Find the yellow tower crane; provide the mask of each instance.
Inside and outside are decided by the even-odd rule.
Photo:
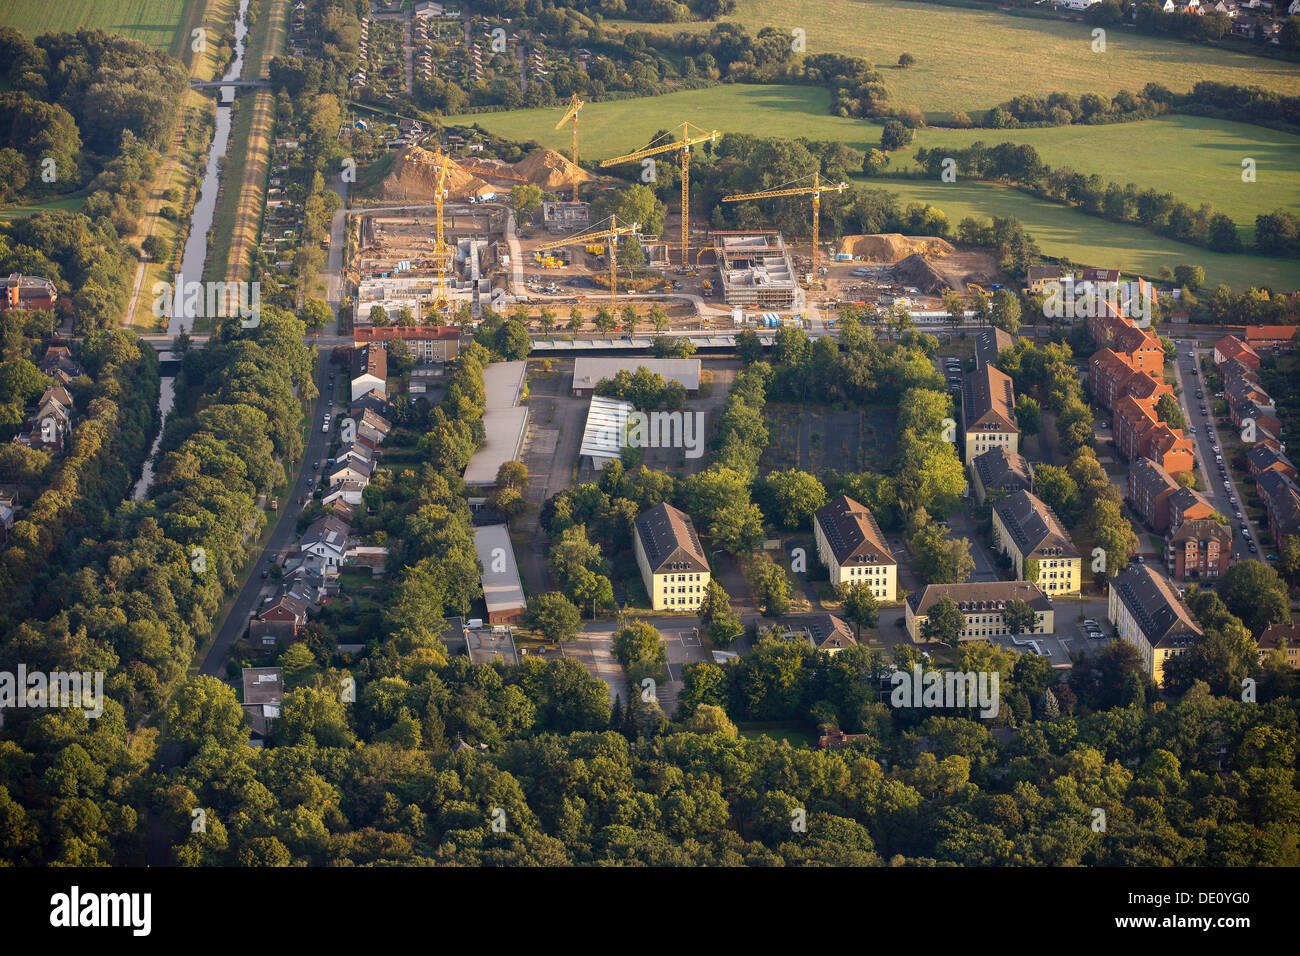
[[[706,141],[715,142],[720,134],[715,130],[707,132],[684,121],[682,125],[681,139],[650,147],[604,161],[600,164],[602,168],[626,162],[635,161],[674,150],[678,150],[681,169],[681,267],[683,271],[689,269],[689,165],[690,147]],[[698,135],[692,135],[692,129],[700,131]]]
[[[578,162],[578,114],[585,104],[576,93],[572,93],[569,107],[563,118],[556,124],[555,129],[560,130],[567,121],[572,123],[572,142],[571,161],[576,166]],[[573,186],[572,197],[574,202],[578,202],[578,181],[575,175]]]
[[[732,202],[744,200],[808,195],[812,197],[813,220],[812,235],[813,248],[812,265],[813,284],[818,283],[820,197],[822,192],[831,191],[840,192],[849,186],[846,182],[841,182],[835,185],[821,185],[819,173],[813,172],[811,186],[784,188],[740,194],[723,197],[722,202]]]
[[[436,226],[436,236],[435,255],[437,262],[437,292],[435,300],[435,310],[442,310],[448,307],[446,291],[447,248],[445,243],[444,222],[444,203],[449,194],[446,185],[447,173],[450,163],[448,157],[440,151],[433,157],[438,170],[435,194]]]
[[[571,245],[585,245],[596,240],[608,240],[608,255],[610,267],[611,301],[616,301],[616,270],[617,240],[619,236],[634,233],[640,229],[640,223],[634,223],[629,226],[618,226],[616,216],[610,216],[610,228],[598,231],[590,232],[543,244],[537,247],[536,252],[543,252]]]

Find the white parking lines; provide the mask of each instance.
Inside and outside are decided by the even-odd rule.
[[[679,639],[684,647],[702,647],[702,642],[699,636],[695,631],[687,630],[679,631]]]

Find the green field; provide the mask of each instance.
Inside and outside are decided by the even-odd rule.
[[[1241,291],[1252,285],[1291,289],[1300,287],[1300,261],[1247,255],[1225,255],[1170,240],[1135,226],[1114,223],[1056,204],[1045,202],[1008,187],[986,183],[946,183],[913,180],[857,179],[857,183],[896,192],[902,204],[917,200],[943,209],[954,227],[964,216],[1015,216],[1023,223],[1047,257],[1065,256],[1075,263],[1120,269],[1154,276],[1162,265],[1172,268],[1185,262],[1203,265],[1208,285],[1224,283]]]
[[[580,158],[596,159],[627,153],[645,144],[653,132],[686,121],[705,129],[781,137],[805,137],[815,140],[838,140],[859,149],[879,143],[880,127],[868,121],[829,116],[829,91],[809,86],[736,84],[641,98],[588,104],[582,111],[579,132]],[[568,154],[572,137],[567,125],[561,132],[554,129],[563,109],[523,109],[514,111],[455,116],[444,121],[449,125],[479,125],[499,136],[523,142],[535,141]]]
[[[807,53],[831,52],[864,57],[884,71],[896,106],[915,105],[932,114],[988,108],[1022,93],[1046,93],[1054,91],[1114,93],[1125,88],[1136,92],[1149,82],[1156,82],[1183,93],[1199,80],[1259,86],[1293,95],[1300,94],[1300,70],[1293,64],[1218,48],[1147,36],[1125,28],[1108,28],[1106,53],[1092,53],[1092,28],[1086,24],[1006,15],[993,10],[978,10],[890,0],[819,0],[815,3],[793,4],[780,0],[739,0],[736,12],[726,18],[756,33],[762,26],[805,30]],[[606,21],[630,30],[709,31],[711,23],[676,24],[659,28],[631,21]],[[902,52],[916,55],[918,63],[907,71],[895,67]]]
[[[1099,126],[1069,126],[1012,131],[927,129],[918,132],[912,148],[891,155],[891,169],[916,168],[912,158],[916,147],[965,147],[978,140],[990,145],[1009,140],[1032,145],[1044,162],[1055,168],[1068,166],[1080,172],[1101,175],[1102,180],[1171,192],[1194,207],[1207,201],[1253,233],[1254,217],[1283,206],[1300,210],[1300,137],[1252,125],[1188,116],[1171,116],[1149,121]],[[1241,162],[1245,157],[1256,160],[1256,183],[1243,183]]]
[[[77,196],[54,199],[43,203],[27,205],[20,205],[0,208],[0,221],[26,218],[41,212],[59,210],[78,211],[84,203],[85,199],[84,195]]]
[[[178,33],[187,19],[189,7],[203,0],[5,0],[0,6],[0,26],[14,27],[27,36],[34,37],[45,33],[74,32],[80,29],[101,29],[136,38],[158,49],[177,55],[181,45]]]

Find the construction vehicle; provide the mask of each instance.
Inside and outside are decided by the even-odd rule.
[[[572,140],[571,161],[576,167],[578,162],[578,114],[585,104],[576,93],[572,93],[568,110],[560,121],[555,126],[556,130],[560,130],[567,121],[572,123]],[[578,200],[578,182],[575,176],[572,188],[572,199],[575,204]]]
[[[973,292],[977,292],[983,295],[987,295],[988,294],[983,287],[975,283],[966,283],[968,291]]]
[[[704,279],[702,283],[703,294],[706,296],[712,296],[713,290],[712,282],[708,279]]]
[[[600,244],[589,244],[585,246],[585,251],[589,254],[598,256],[599,255],[603,255],[605,251],[605,247]]]
[[[813,220],[812,233],[813,252],[811,262],[812,267],[810,285],[818,281],[819,231],[820,198],[822,192],[830,191],[841,192],[849,186],[845,181],[834,185],[821,185],[819,172],[813,172],[811,186],[783,188],[734,195],[722,198],[723,202],[807,195],[812,197]]]
[[[545,252],[571,245],[580,244],[584,245],[595,240],[606,240],[608,244],[608,256],[610,268],[611,302],[616,301],[617,240],[621,236],[637,232],[640,228],[640,223],[633,223],[629,226],[618,226],[616,216],[611,215],[609,228],[547,243],[538,247],[537,252]]]
[[[674,150],[678,151],[681,173],[681,269],[689,268],[689,165],[690,147],[706,141],[715,142],[720,134],[715,130],[707,132],[684,121],[682,125],[681,139],[650,147],[604,161],[600,164],[602,168],[626,162],[639,160]],[[699,130],[699,135],[692,135],[691,129]]]

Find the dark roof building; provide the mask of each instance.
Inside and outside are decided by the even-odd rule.
[[[635,526],[652,574],[681,571],[709,572],[707,559],[690,517],[680,510],[665,503],[650,509],[636,519]]]
[[[981,504],[989,492],[998,491],[1009,493],[1032,490],[1034,473],[1031,465],[1022,455],[999,446],[977,455],[972,464],[977,481],[977,496]]]
[[[996,503],[994,509],[1011,538],[1017,551],[1026,559],[1047,557],[1060,558],[1070,558],[1079,557],[1079,553],[1068,533],[1052,509],[1034,494],[1021,490]]]
[[[995,364],[1002,350],[1008,348],[1014,347],[1016,340],[1015,336],[999,328],[991,326],[975,332],[975,356],[977,368],[982,366]]]
[[[815,511],[814,518],[821,530],[837,563],[841,566],[856,564],[892,565],[897,563],[881,530],[870,510],[854,499],[842,495]]]

